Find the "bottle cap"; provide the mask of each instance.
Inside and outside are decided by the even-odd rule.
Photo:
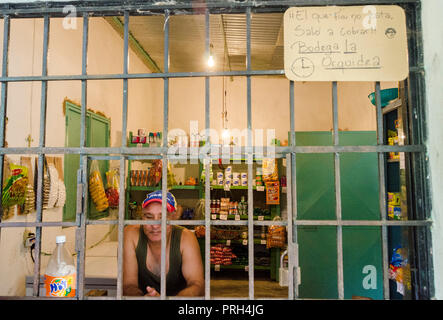
[[[56,236],[56,241],[57,245],[58,243],[62,243],[66,242],[66,236],[64,235],[59,235],[61,236]]]

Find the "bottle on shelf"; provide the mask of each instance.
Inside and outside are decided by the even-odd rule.
[[[247,215],[247,202],[245,201],[245,197],[243,196],[242,195],[240,203],[238,205],[238,213],[241,215]]]
[[[220,212],[220,200],[218,200],[220,199],[216,200],[216,205],[215,210],[216,208],[216,214],[219,214]]]
[[[217,200],[211,200],[210,206],[211,212],[211,214],[215,214],[216,212],[216,206],[215,201]]]
[[[238,215],[239,214],[238,207],[238,202],[234,202],[233,205],[233,213],[234,215]]]

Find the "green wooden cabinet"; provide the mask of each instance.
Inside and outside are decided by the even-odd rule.
[[[75,154],[64,154],[64,175],[67,197],[63,212],[63,221],[75,221],[76,211],[77,170],[79,169],[80,156]],[[86,147],[110,147],[110,121],[109,119],[89,111],[87,111],[86,120]],[[80,139],[81,107],[68,101],[65,101],[66,123],[65,147],[80,147]],[[91,219],[98,219],[108,215],[108,211],[98,212],[93,204],[91,199],[88,200],[88,217]],[[105,174],[109,167],[109,161],[98,161],[100,172],[104,183],[106,183],[106,178]],[[90,162],[87,167],[90,168]]]

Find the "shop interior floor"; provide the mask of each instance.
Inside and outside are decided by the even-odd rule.
[[[211,297],[239,297],[248,298],[249,294],[249,283],[247,279],[230,279],[226,278],[224,279],[211,279]],[[281,287],[278,282],[262,279],[254,279],[254,288],[255,298],[281,298],[286,299],[288,296],[288,287]]]

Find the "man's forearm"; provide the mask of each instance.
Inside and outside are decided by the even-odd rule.
[[[128,296],[143,296],[143,292],[137,287],[139,286],[127,286],[123,288],[123,295]]]
[[[177,295],[178,296],[203,296],[204,290],[204,285],[199,283],[195,283],[188,285],[185,289],[181,290]]]

